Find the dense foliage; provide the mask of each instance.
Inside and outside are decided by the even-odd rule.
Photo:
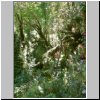
[[[73,98],[85,98],[86,96],[86,3],[84,2],[14,2],[14,97],[18,98]]]

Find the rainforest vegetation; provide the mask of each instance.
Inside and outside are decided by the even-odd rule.
[[[81,2],[76,1],[78,2],[14,2],[14,97],[17,98],[85,98],[86,96],[86,2]]]

